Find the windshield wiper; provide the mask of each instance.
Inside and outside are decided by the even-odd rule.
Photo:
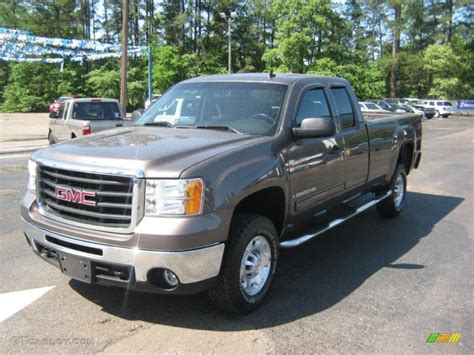
[[[223,130],[230,131],[238,134],[242,134],[244,133],[237,130],[231,126],[225,125],[199,125],[193,127],[200,129],[206,129]]]
[[[174,125],[167,121],[159,121],[155,122],[147,122],[142,125],[145,126],[154,126],[167,127],[171,128],[175,126]]]

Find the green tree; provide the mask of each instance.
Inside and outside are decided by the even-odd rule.
[[[462,76],[466,71],[468,63],[463,63],[460,56],[454,51],[451,45],[447,44],[442,45],[436,44],[427,47],[423,54],[424,62],[424,69],[428,77],[431,84],[428,95],[432,97],[447,99],[453,99],[461,97],[465,97],[466,93],[473,94],[472,86],[468,83],[463,82]]]

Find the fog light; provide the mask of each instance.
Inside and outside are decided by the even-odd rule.
[[[177,277],[172,271],[168,270],[164,270],[163,273],[164,278],[167,283],[171,286],[173,287],[177,286],[178,282],[178,278]]]

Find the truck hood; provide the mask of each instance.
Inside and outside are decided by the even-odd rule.
[[[185,169],[189,167],[219,154],[260,139],[265,137],[241,135],[230,132],[189,128],[139,127],[132,127],[109,130],[81,138],[70,140],[38,151],[33,155],[32,159],[52,160],[58,163],[62,162],[97,166],[115,168],[123,168],[143,171],[145,177],[166,178],[178,178]]]

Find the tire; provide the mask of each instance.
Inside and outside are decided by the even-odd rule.
[[[217,285],[209,291],[210,298],[217,307],[230,312],[240,314],[247,314],[261,306],[269,292],[276,271],[279,255],[279,242],[276,228],[268,218],[254,214],[237,214],[233,218]],[[246,272],[251,270],[253,265],[257,265],[255,272]],[[252,279],[251,275],[258,275]],[[262,255],[267,255],[267,257],[261,258]],[[261,281],[259,285],[256,279]],[[257,263],[252,265],[252,261]]]
[[[54,137],[54,136],[50,130],[48,136],[49,145],[52,145],[56,143],[57,142]]]
[[[431,115],[430,116],[426,116],[426,119],[430,120],[434,117]]]
[[[390,186],[392,193],[390,196],[381,201],[377,205],[377,210],[380,215],[387,218],[393,218],[398,216],[402,210],[405,204],[407,180],[405,168],[403,164],[399,164],[396,169],[391,182]]]

